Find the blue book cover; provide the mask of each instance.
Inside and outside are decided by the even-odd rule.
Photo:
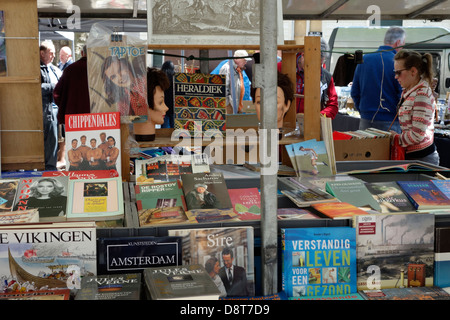
[[[111,274],[135,272],[141,272],[145,268],[165,266],[176,266],[181,265],[182,260],[181,241],[181,237],[173,236],[163,236],[159,237],[151,236],[137,236],[135,237],[124,237],[102,238],[98,238],[98,274]]]
[[[356,236],[355,229],[350,227],[324,227],[322,228],[301,228],[281,229],[282,235],[282,263],[282,287],[288,297],[313,296],[338,295],[353,293],[357,292],[356,273]]]
[[[440,287],[450,287],[450,227],[437,227],[435,230],[435,250],[434,273],[434,285]]]

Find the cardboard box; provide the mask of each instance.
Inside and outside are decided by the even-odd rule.
[[[388,136],[387,138],[365,139],[339,140],[334,140],[334,144],[335,154],[336,161],[344,161],[367,160],[390,160],[390,139]]]

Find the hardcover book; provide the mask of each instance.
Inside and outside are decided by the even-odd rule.
[[[450,199],[446,197],[444,193],[431,181],[427,180],[428,181],[399,181],[397,182],[403,190],[417,210],[424,210],[437,209],[450,208]]]
[[[106,112],[104,113],[76,114],[67,114],[65,117],[65,138],[67,166],[67,171],[115,170],[121,176],[121,146],[120,123],[120,112]]]
[[[76,293],[75,300],[140,300],[141,297],[142,277],[141,273],[128,273],[124,274],[107,275],[87,276],[81,280],[81,288]]]
[[[441,287],[450,287],[450,227],[436,227],[435,232],[435,244],[434,267],[434,285]]]
[[[139,185],[136,185],[135,188],[136,204],[139,211],[147,209],[160,208],[165,208],[182,207],[184,211],[187,209],[183,192],[180,181],[176,180],[171,182]]]
[[[429,286],[433,285],[434,263],[434,236],[435,218],[433,214],[413,213],[407,214],[372,214],[354,217],[354,225],[356,229],[358,282],[358,290],[365,290],[408,287]]]
[[[142,272],[143,269],[150,267],[181,265],[181,237],[169,237],[139,236],[137,237],[103,238],[98,238],[98,274],[105,274],[123,273],[134,272]]]
[[[67,210],[68,184],[68,177],[37,177],[35,178],[23,178],[19,180],[19,184],[14,206],[14,211],[20,211],[32,209],[39,209],[39,219],[41,222],[50,221],[61,221],[66,220]]]
[[[139,225],[142,226],[156,225],[167,224],[176,224],[188,222],[188,219],[184,210],[182,207],[167,207],[163,208],[144,209],[138,211]]]
[[[146,287],[152,300],[219,300],[220,292],[216,285],[202,265],[192,264],[193,265],[166,267],[155,267],[145,269],[143,274]]]
[[[69,194],[70,194],[67,213],[67,220],[75,220],[79,221],[94,220],[98,221],[122,219],[124,214],[122,183],[120,176],[115,178],[101,179],[83,179],[69,180]]]
[[[244,188],[240,189],[227,189],[233,206],[234,213],[238,214],[239,219],[243,221],[246,220],[259,220],[261,216],[261,205],[260,194],[258,188]]]
[[[336,219],[350,219],[356,215],[366,215],[367,212],[351,204],[344,202],[332,202],[328,203],[319,203],[313,204],[310,206],[325,216],[329,218]]]
[[[168,230],[169,236],[178,236],[182,237],[183,265],[194,264],[199,264],[205,267],[208,273],[220,290],[222,296],[255,296],[254,251],[254,236],[252,227],[230,227],[228,228],[209,228]]]
[[[374,199],[372,195],[366,187],[364,182],[360,180],[349,180],[345,181],[330,181],[326,182],[326,191],[341,201],[349,203],[357,207],[363,207],[368,209],[372,209],[380,212],[381,208],[379,203]]]
[[[205,135],[210,136],[216,134],[225,134],[226,126],[226,76],[217,74],[185,73],[176,73],[174,76],[174,99],[175,129],[187,130],[192,137]]]
[[[450,180],[438,180],[432,179],[431,182],[438,187],[438,189],[446,195],[446,197],[450,199]]]
[[[356,252],[355,229],[348,227],[319,227],[317,228],[299,228],[281,229],[282,245],[282,286],[288,297],[339,295],[356,293]]]
[[[380,205],[381,209],[381,213],[409,212],[416,212],[415,208],[410,201],[398,184],[394,181],[389,182],[378,182],[366,183],[367,188],[374,198]]]
[[[233,207],[229,195],[226,183],[222,173],[218,172],[211,173],[195,173],[181,176],[183,189],[188,210],[195,209],[232,209]]]
[[[80,277],[97,274],[96,261],[96,226],[91,222],[80,223],[60,222],[48,223],[11,225],[0,225],[0,250],[1,254],[0,263],[0,278],[9,280],[1,284],[4,292],[15,291],[14,288],[24,288],[23,291],[46,290],[60,288],[67,288],[72,289],[79,288]]]

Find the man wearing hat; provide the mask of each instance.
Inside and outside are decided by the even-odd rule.
[[[189,210],[194,209],[207,209],[218,208],[220,207],[220,203],[216,196],[212,193],[207,191],[207,185],[205,184],[199,183],[194,185],[194,189],[186,194],[186,204]]]
[[[234,87],[234,93],[235,101],[238,113],[242,112],[243,108],[243,99],[245,92],[244,77],[243,73],[244,73],[246,63],[251,60],[246,50],[236,50],[234,54],[232,62],[233,68],[234,73],[231,73],[229,60],[222,65],[218,73],[227,75],[226,83],[227,91],[227,113],[234,114],[233,101],[233,90],[231,89]],[[235,85],[232,87],[231,84]]]

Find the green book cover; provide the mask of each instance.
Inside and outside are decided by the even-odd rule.
[[[358,207],[369,207],[374,210],[379,211],[381,210],[380,204],[374,199],[372,195],[366,187],[363,181],[357,180],[349,180],[347,181],[330,181],[326,182],[326,191],[341,201],[346,202]]]

